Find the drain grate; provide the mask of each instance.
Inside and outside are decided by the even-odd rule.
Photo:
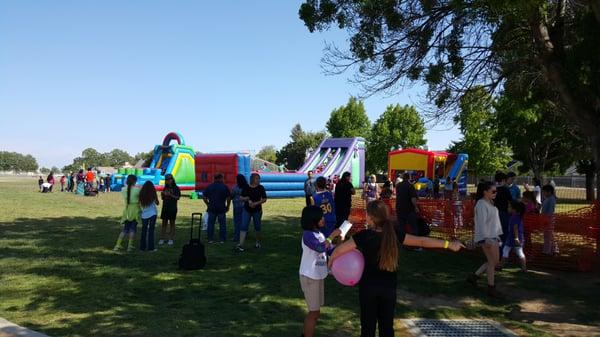
[[[516,337],[516,335],[496,322],[487,320],[470,320],[464,319],[460,320],[440,319],[404,319],[403,322],[408,328],[413,337]]]

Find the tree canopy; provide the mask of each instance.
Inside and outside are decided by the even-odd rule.
[[[455,118],[455,122],[459,125],[463,138],[459,141],[452,144],[449,150],[456,153],[467,153],[469,156],[469,170],[476,175],[491,175],[499,169],[505,168],[507,164],[511,159],[511,149],[507,146],[506,142],[498,136],[499,129],[493,109],[493,101],[491,97],[485,93],[483,88],[476,88],[468,92],[461,98],[461,111]]]
[[[416,81],[424,82],[429,90],[424,103],[433,103],[426,114],[436,120],[452,118],[460,112],[461,97],[470,89],[481,86],[487,94],[501,95],[508,80],[527,88],[540,88],[566,122],[577,127],[588,140],[595,162],[600,162],[600,75],[600,33],[600,1],[541,0],[519,1],[440,0],[436,1],[412,0],[387,1],[337,0],[306,0],[299,9],[299,16],[310,32],[326,30],[334,25],[350,33],[350,45],[347,51],[332,45],[328,46],[322,62],[329,73],[339,74],[349,70],[354,72],[354,80],[361,85],[365,94],[380,92],[394,93]],[[596,165],[597,187],[600,187],[600,165]]]
[[[315,132],[308,132],[303,130],[299,123],[292,128],[290,136],[291,141],[284,146],[276,154],[278,164],[285,164],[290,169],[298,169],[305,162],[307,151],[310,149],[314,149],[327,137],[327,133],[325,131]]]
[[[269,162],[274,163],[277,161],[277,150],[275,146],[271,145],[266,145],[268,146],[263,146],[256,156],[259,158]]]
[[[339,138],[360,137],[367,138],[371,128],[371,124],[365,110],[363,102],[351,96],[346,105],[338,107],[332,111],[329,119],[326,124],[326,127],[330,135],[335,138]]]
[[[419,147],[426,144],[424,122],[414,107],[406,105],[403,106],[397,105],[389,105],[376,121],[373,126],[368,139],[366,164],[368,172],[377,173],[386,171],[387,165],[388,152],[393,148],[398,148]]]
[[[11,171],[20,172],[35,171],[38,169],[38,165],[37,161],[33,156],[28,154],[24,155],[16,152],[0,151],[0,171]]]

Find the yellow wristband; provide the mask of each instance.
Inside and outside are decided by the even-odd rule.
[[[449,245],[449,241],[447,240],[445,240],[444,247],[444,249],[448,249]]]
[[[332,239],[328,237],[327,239],[326,237],[326,241],[330,243],[331,244],[332,243]]]

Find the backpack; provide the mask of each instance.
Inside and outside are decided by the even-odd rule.
[[[205,249],[204,245],[200,242],[201,230],[199,225],[198,235],[197,239],[193,237],[193,229],[195,216],[199,217],[200,223],[202,220],[202,213],[192,213],[191,225],[190,234],[190,241],[182,247],[182,251],[178,261],[178,265],[180,269],[189,270],[195,270],[204,268],[206,264],[206,260]]]

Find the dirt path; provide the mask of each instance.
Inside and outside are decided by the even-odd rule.
[[[516,304],[507,317],[512,320],[530,324],[554,336],[561,337],[581,337],[600,336],[600,327],[581,324],[575,318],[580,314],[584,314],[584,308],[577,305],[563,305],[552,302],[546,294],[530,291],[510,289],[511,294],[516,300]],[[453,308],[460,309],[472,306],[487,306],[481,300],[471,297],[457,299],[444,296],[422,296],[399,288],[398,293],[398,303],[417,309],[428,309]],[[517,334],[524,333],[517,328],[510,327]]]

